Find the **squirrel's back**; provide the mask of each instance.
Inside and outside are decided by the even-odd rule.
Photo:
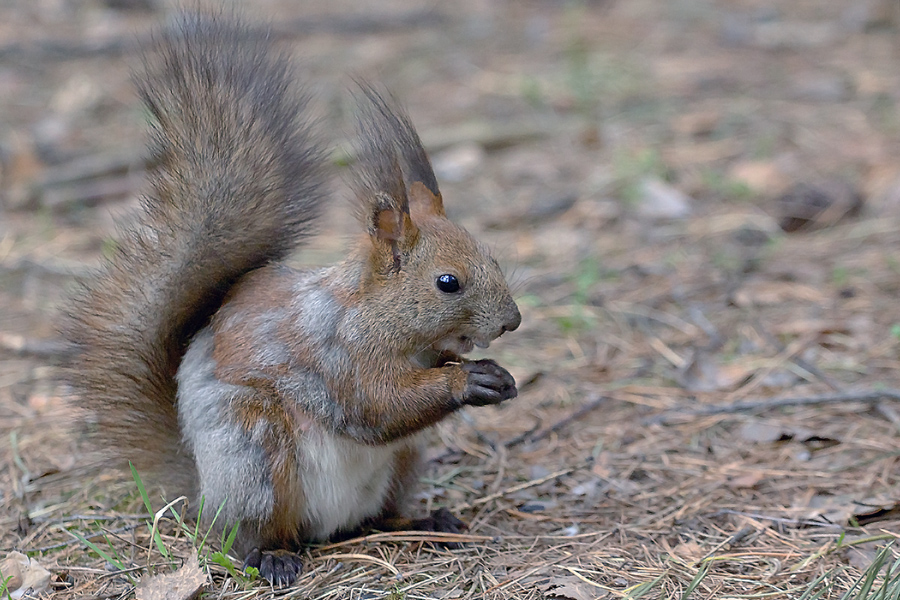
[[[175,373],[189,339],[209,320],[234,282],[249,271],[283,258],[302,242],[325,203],[323,153],[311,128],[306,96],[296,86],[290,62],[262,32],[235,24],[234,19],[186,15],[160,35],[144,60],[144,71],[135,78],[142,99],[152,118],[150,149],[154,166],[149,175],[149,189],[136,223],[120,231],[117,246],[96,275],[85,279],[69,307],[61,330],[73,347],[66,373],[87,430],[99,447],[109,449],[112,458],[128,453],[140,471],[181,473],[185,483],[193,481],[194,463],[183,451],[175,408]]]

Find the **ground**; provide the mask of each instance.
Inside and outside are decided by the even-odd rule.
[[[898,594],[896,537],[900,520],[900,257],[900,32],[900,9],[893,0],[846,3],[701,0],[465,1],[441,4],[265,1],[253,3],[253,16],[273,20],[284,45],[298,55],[336,142],[344,142],[352,76],[363,76],[392,90],[407,106],[431,153],[450,215],[492,246],[508,273],[523,315],[523,326],[485,351],[515,374],[521,395],[503,406],[470,410],[437,428],[415,512],[446,506],[470,523],[461,549],[440,550],[416,536],[389,534],[308,549],[305,574],[283,597],[309,598],[787,598],[877,597],[876,590]],[[220,563],[235,566],[166,517],[158,522],[158,545],[135,481],[86,471],[57,384],[53,321],[75,276],[97,261],[114,236],[113,218],[134,209],[140,191],[145,120],[127,74],[137,59],[132,46],[172,10],[159,1],[9,0],[0,7],[0,143],[2,147],[0,265],[0,560],[15,548],[50,570],[52,597],[128,597],[137,579],[163,576],[197,555],[209,598],[273,597],[269,586],[232,577]],[[294,260],[305,265],[334,262],[357,226],[339,199],[320,237]]]

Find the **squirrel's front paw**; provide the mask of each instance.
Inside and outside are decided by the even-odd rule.
[[[275,586],[287,586],[292,584],[302,571],[302,560],[299,555],[285,550],[263,551],[255,548],[247,554],[244,560],[244,569],[251,567],[258,569],[260,575]]]
[[[489,358],[476,361],[464,362],[461,366],[467,377],[465,391],[463,397],[463,402],[468,405],[481,406],[498,403],[517,397],[517,390],[514,378],[510,375],[508,371]]]

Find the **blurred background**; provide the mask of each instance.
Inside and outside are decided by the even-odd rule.
[[[470,412],[438,431],[426,502],[461,503],[520,481],[535,481],[592,457],[594,466],[549,479],[466,516],[479,534],[551,532],[563,526],[617,528],[616,548],[642,565],[637,575],[598,550],[593,558],[616,574],[603,584],[623,589],[663,573],[666,556],[695,560],[748,525],[747,551],[778,552],[806,579],[839,565],[865,570],[876,550],[854,559],[849,550],[802,563],[827,536],[889,530],[898,510],[898,406],[864,392],[900,388],[900,1],[882,0],[772,2],[765,0],[462,0],[455,2],[256,1],[228,3],[264,22],[298,59],[333,143],[336,202],[321,235],[294,260],[302,265],[337,261],[357,227],[346,207],[343,180],[352,132],[352,77],[361,77],[388,88],[406,105],[433,160],[450,216],[491,244],[508,273],[524,316],[523,326],[487,352],[515,374],[522,393],[515,406]],[[47,481],[78,466],[72,443],[47,424],[64,413],[53,376],[58,355],[52,321],[65,290],[113,244],[114,220],[134,209],[143,183],[146,118],[128,78],[140,44],[176,7],[164,0],[0,0],[0,488],[16,491],[2,496],[0,548],[53,535],[12,532],[24,511],[50,503]],[[800,395],[846,398],[785,411],[762,408],[697,416],[697,407]],[[787,567],[772,572],[763,558],[742,567],[747,581],[788,581]],[[753,587],[713,572],[706,596]],[[661,580],[660,597],[683,588],[693,575],[688,571]],[[747,520],[748,506],[777,520]],[[853,529],[876,512],[874,530]]]

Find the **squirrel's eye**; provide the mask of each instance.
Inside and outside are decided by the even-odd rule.
[[[460,285],[458,280],[454,275],[448,274],[443,274],[438,277],[436,283],[439,290],[445,293],[454,293],[460,291]]]

